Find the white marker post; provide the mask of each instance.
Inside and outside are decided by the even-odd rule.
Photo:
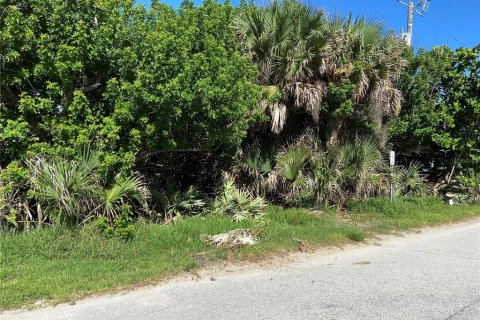
[[[391,170],[390,171],[390,200],[393,204],[393,181],[392,177],[393,169],[395,165],[395,151],[390,151],[390,158],[389,156]]]

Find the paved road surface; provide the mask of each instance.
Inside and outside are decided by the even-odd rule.
[[[237,272],[223,272],[215,274],[213,280],[208,276],[196,281],[188,280],[179,280],[118,295],[90,298],[78,302],[74,305],[65,304],[32,311],[14,311],[1,314],[0,319],[34,319],[38,320],[75,319],[84,320],[163,319],[167,320],[186,319],[228,320],[233,319],[273,319],[277,320],[316,319],[420,319],[471,320],[480,319],[480,221],[476,221],[453,226],[424,230],[419,234],[409,234],[404,237],[392,237],[383,241],[381,246],[370,245],[297,256],[295,261],[281,267],[253,268]]]

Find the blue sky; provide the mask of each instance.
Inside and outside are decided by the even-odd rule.
[[[422,47],[429,48],[435,45],[446,44],[454,48],[461,46],[471,47],[480,44],[480,0],[432,0],[428,11],[423,18],[416,14],[414,18],[413,41],[413,46],[417,48]],[[308,2],[313,5],[319,4],[330,12],[337,12],[345,14],[351,11],[355,14],[383,19],[389,29],[399,32],[403,26],[406,31],[407,23],[407,8],[395,0],[321,0]]]
[[[416,14],[414,19],[413,46],[417,49],[421,47],[430,48],[435,45],[445,44],[453,48],[464,46],[470,47],[480,44],[480,0],[432,0],[429,10],[423,18]],[[317,7],[325,8],[330,13],[339,13],[345,15],[351,11],[355,15],[364,15],[371,18],[383,19],[390,30],[400,32],[401,28],[406,29],[407,8],[394,0],[305,0],[305,2]],[[183,0],[164,0],[163,2],[177,8]],[[255,0],[258,5],[266,5],[269,0]],[[151,0],[137,0],[137,2],[148,5]],[[239,0],[230,0],[234,4],[238,4]],[[195,0],[199,4],[202,0]]]

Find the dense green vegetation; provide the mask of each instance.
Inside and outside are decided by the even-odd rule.
[[[265,7],[243,7],[234,23],[234,27],[242,52],[253,60],[259,67],[258,83],[264,87],[268,95],[260,102],[271,116],[271,132],[278,133],[285,130],[303,131],[305,124],[300,122],[302,113],[307,113],[308,117],[302,120],[311,122],[310,126],[315,128],[326,144],[338,144],[358,133],[364,135],[369,133],[377,136],[382,146],[386,143],[386,136],[383,135],[385,120],[400,111],[401,92],[393,85],[406,61],[402,56],[404,47],[400,39],[393,34],[387,32],[381,21],[368,20],[364,18],[340,17],[328,17],[324,11],[308,7],[296,1],[274,2]]]
[[[0,4],[2,11],[0,23],[1,55],[2,59],[0,137],[2,168],[15,160],[22,160],[39,154],[74,157],[79,146],[95,145],[104,155],[102,160],[105,170],[112,169],[137,170],[160,151],[177,150],[215,150],[217,154],[235,152],[254,117],[258,91],[254,83],[255,70],[251,63],[237,51],[235,38],[229,27],[234,16],[234,8],[210,1],[197,8],[186,1],[177,12],[165,5],[154,3],[150,9],[135,5],[132,0],[112,1],[18,1],[2,0]]]
[[[463,185],[478,186],[478,180],[480,149],[480,102],[479,98],[480,72],[480,45],[474,48],[465,48],[454,51],[446,47],[437,47],[429,51],[420,50],[417,55],[409,57],[409,62],[400,78],[399,87],[402,91],[404,99],[401,116],[395,119],[391,129],[391,140],[394,147],[407,159],[414,159],[431,168],[431,179],[436,182],[435,187],[435,193],[438,189],[448,187],[455,175]]]
[[[15,307],[44,297],[56,301],[127,285],[198,266],[197,255],[203,252],[205,259],[229,256],[225,248],[236,249],[245,244],[257,244],[234,252],[237,257],[260,255],[294,246],[294,236],[314,244],[361,240],[364,233],[453,221],[480,214],[474,203],[480,201],[480,47],[452,50],[443,46],[415,53],[379,21],[363,18],[333,16],[295,0],[276,0],[261,8],[244,2],[239,7],[208,0],[197,6],[186,0],[177,10],[154,0],[149,8],[135,4],[134,0],[0,0],[0,193],[1,307]],[[395,167],[388,165],[388,151],[394,149],[399,156]],[[308,209],[323,210],[332,214],[318,219]],[[335,212],[344,210],[347,221],[340,222]],[[455,207],[443,205],[444,198],[454,198]],[[397,200],[393,205],[386,198],[391,191]]]
[[[452,50],[444,47],[413,54],[393,32],[387,32],[380,20],[334,16],[292,0],[272,2],[264,8],[243,3],[239,8],[209,0],[198,6],[186,1],[176,10],[155,1],[148,9],[129,0],[115,1],[28,1],[2,0],[0,20],[1,57],[0,98],[0,216],[2,226],[24,229],[36,224],[60,222],[72,225],[104,215],[111,227],[123,208],[124,216],[144,216],[156,221],[170,221],[178,216],[224,211],[237,219],[259,215],[266,201],[289,206],[343,206],[348,199],[385,196],[391,183],[397,196],[455,191],[459,201],[479,200],[479,100],[479,48]],[[393,171],[384,162],[385,155],[390,148],[398,149],[401,162]],[[223,188],[230,184],[230,194],[224,194]]]

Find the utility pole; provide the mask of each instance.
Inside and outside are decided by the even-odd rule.
[[[414,5],[413,1],[409,1],[408,6],[407,28],[407,36],[406,41],[409,47],[410,46],[412,45],[413,29],[413,19],[414,9]]]
[[[402,32],[402,37],[406,43],[410,46],[412,45],[413,31],[413,20],[414,12],[416,12],[420,15],[422,16],[427,12],[431,0],[419,0],[417,6],[419,10],[415,8],[415,6],[414,1],[409,0],[408,4],[401,0],[396,1],[408,7],[407,24],[407,32],[405,33]]]

